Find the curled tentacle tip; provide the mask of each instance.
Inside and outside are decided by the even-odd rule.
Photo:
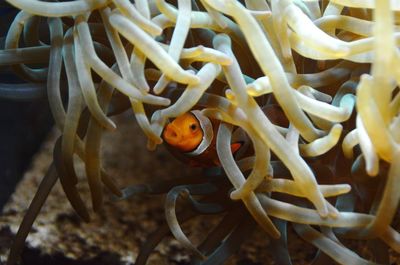
[[[281,233],[278,231],[277,231],[273,233],[270,233],[270,236],[274,239],[280,239],[281,237]]]
[[[324,219],[326,219],[328,216],[330,212],[329,211],[327,205],[326,207],[326,203],[323,207],[317,208],[317,211],[320,217]]]
[[[366,163],[366,171],[368,175],[368,176],[373,177],[374,177],[378,176],[379,172],[379,165],[370,165],[370,163]]]
[[[107,125],[106,129],[110,131],[115,131],[117,129],[117,125],[112,121],[110,120],[109,124],[108,122]]]
[[[345,188],[343,188],[343,194],[349,193],[352,189],[351,185],[347,184],[343,184],[345,185]]]
[[[147,144],[146,146],[149,151],[155,151],[156,147],[157,147],[158,143],[154,142],[156,141],[149,140],[148,139]],[[161,140],[161,142],[160,145],[162,142]]]
[[[171,100],[167,98],[160,98],[160,106],[169,106],[171,104]]]
[[[240,189],[237,189],[231,192],[230,194],[230,198],[233,200],[238,200],[242,199],[245,195],[243,194],[243,190],[239,188]]]
[[[154,24],[154,27],[151,33],[151,35],[154,39],[155,38],[162,36],[163,30],[163,29],[158,26],[159,25]]]

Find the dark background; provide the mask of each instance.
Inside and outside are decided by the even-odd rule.
[[[29,101],[14,101],[0,98],[0,208],[1,210],[14,190],[17,183],[29,165],[32,156],[37,150],[50,128],[52,120],[48,104],[46,98]],[[18,11],[7,4],[4,0],[0,0],[0,51],[4,46],[5,36],[10,25]],[[9,68],[0,66],[0,83],[15,83],[24,82],[13,75]]]

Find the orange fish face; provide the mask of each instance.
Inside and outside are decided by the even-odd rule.
[[[183,152],[187,152],[191,151],[195,149],[199,146],[202,141],[203,137],[203,132],[199,122],[193,114],[189,113],[185,113],[175,119],[165,127],[162,136],[165,141],[171,146]]]

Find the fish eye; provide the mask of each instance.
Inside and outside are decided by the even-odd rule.
[[[195,125],[194,123],[190,125],[190,129],[193,131],[194,131],[198,128],[196,124]]]

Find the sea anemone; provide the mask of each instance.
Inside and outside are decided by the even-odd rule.
[[[394,228],[400,193],[400,133],[400,78],[400,55],[396,47],[399,35],[398,16],[400,6],[398,1],[346,0],[319,1],[307,0],[198,0],[148,0],[80,0],[60,2],[44,2],[36,0],[6,0],[21,10],[12,22],[4,41],[4,50],[0,50],[0,66],[11,65],[14,73],[27,82],[19,85],[0,84],[0,96],[32,98],[47,94],[53,116],[61,135],[54,147],[54,159],[35,196],[17,234],[9,255],[8,265],[15,263],[31,226],[57,179],[61,182],[65,194],[77,214],[85,221],[90,221],[89,212],[76,187],[77,179],[73,158],[76,154],[84,163],[94,212],[102,207],[104,186],[117,197],[145,194],[167,194],[165,204],[166,226],[153,233],[143,247],[135,264],[145,264],[149,254],[169,231],[187,248],[194,252],[193,264],[222,264],[246,238],[247,234],[257,223],[276,244],[273,254],[280,265],[291,264],[286,237],[289,223],[299,236],[320,250],[313,263],[318,264],[327,256],[341,264],[375,264],[384,262],[376,252],[369,260],[340,242],[346,239],[382,241],[387,247],[400,253],[400,235]],[[126,188],[121,192],[102,165],[100,153],[102,133],[118,129],[110,117],[132,109],[138,123],[148,140],[148,150],[154,150],[162,141],[161,134],[169,120],[196,108],[206,116],[220,121],[216,137],[216,146],[220,167],[205,169],[203,178],[191,177],[164,182],[158,181]],[[195,246],[182,231],[180,223],[195,216],[223,213],[224,217],[200,245]],[[238,130],[246,137],[245,150],[234,155],[229,147]],[[185,210],[176,213],[176,202],[181,197],[188,201]],[[47,17],[48,31],[43,30],[42,17]]]

